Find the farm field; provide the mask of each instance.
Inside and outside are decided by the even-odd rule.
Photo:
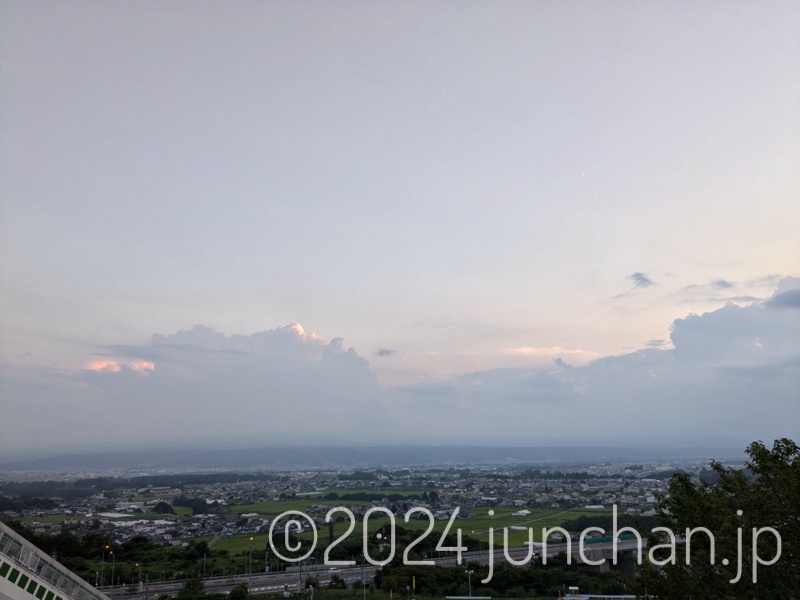
[[[449,533],[454,534],[460,527],[464,541],[469,537],[478,540],[485,548],[489,540],[489,528],[494,528],[494,546],[500,549],[503,545],[503,527],[520,526],[533,529],[533,541],[541,541],[542,528],[561,526],[565,522],[583,516],[596,516],[611,515],[611,509],[535,509],[527,516],[512,516],[520,507],[493,507],[494,515],[489,516],[488,507],[475,510],[467,518],[456,518]],[[232,555],[248,553],[248,548],[267,548],[268,534],[256,534],[251,536],[245,535],[219,539],[213,545],[214,550],[227,550]],[[310,505],[320,502],[289,501],[285,502],[268,502],[248,505],[248,512],[258,512],[259,516],[271,519],[288,510],[302,511]],[[380,530],[389,531],[390,519],[378,511],[370,517],[367,529],[368,536],[373,536]],[[428,518],[417,519],[418,513],[406,523],[402,517],[395,519],[396,525],[410,531],[424,532],[428,525]],[[509,546],[518,547],[530,538],[528,531],[509,530]],[[431,535],[437,539],[448,526],[448,520],[436,520]],[[328,530],[319,530],[317,550],[326,548],[328,544]],[[363,523],[360,519],[348,539],[359,539],[363,534]],[[340,536],[349,526],[347,522],[336,523],[334,537]],[[313,535],[310,531],[296,536],[305,543],[310,543]],[[337,512],[336,517],[345,517],[345,513]],[[296,514],[286,518],[298,518]]]

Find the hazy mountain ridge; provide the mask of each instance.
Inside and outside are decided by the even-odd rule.
[[[303,447],[282,446],[264,448],[205,450],[156,450],[119,452],[102,452],[62,455],[26,460],[0,461],[0,468],[7,471],[31,470],[141,468],[156,469],[244,469],[282,469],[296,467],[316,468],[401,466],[412,465],[451,465],[572,463],[578,464],[687,458],[724,460],[728,458],[742,459],[741,449],[713,447],[672,448],[596,447],[515,447],[469,446],[391,446],[333,447],[329,446]]]

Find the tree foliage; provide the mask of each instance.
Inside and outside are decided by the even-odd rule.
[[[597,594],[624,594],[629,583],[620,572],[603,572],[596,567],[575,563],[567,564],[564,555],[548,559],[546,566],[534,559],[528,567],[516,567],[504,563],[496,564],[491,580],[485,584],[481,581],[488,578],[488,567],[474,562],[458,567],[442,567],[438,566],[421,568],[400,565],[385,568],[375,579],[376,586],[382,590],[403,590],[412,585],[418,594],[436,597],[452,595],[467,596],[471,590],[474,596],[509,597],[513,593],[520,597],[534,598],[540,596],[557,597],[568,587],[574,585]],[[465,570],[472,570],[471,581]]]
[[[746,449],[749,459],[746,470],[734,470],[712,461],[711,468],[718,476],[713,484],[706,480],[696,485],[687,474],[677,474],[670,480],[668,496],[660,499],[658,513],[661,526],[669,529],[679,540],[686,536],[687,529],[706,528],[713,534],[713,549],[708,535],[700,531],[691,536],[687,562],[687,545],[677,543],[673,561],[660,566],[648,563],[641,566],[637,586],[639,595],[673,599],[798,598],[800,593],[800,450],[794,442],[786,438],[775,441],[771,451],[761,442],[754,442]],[[653,545],[666,544],[669,539],[654,534],[649,541],[652,555],[656,561],[665,561],[672,556],[671,548],[653,549]],[[765,528],[773,528],[780,538],[780,555],[773,565],[758,564],[772,561],[778,554],[778,537]]]
[[[246,600],[249,595],[248,587],[244,584],[240,584],[232,588],[228,596],[229,600]]]
[[[153,507],[152,512],[158,514],[175,514],[175,512],[171,505],[166,502],[163,501],[159,502]]]

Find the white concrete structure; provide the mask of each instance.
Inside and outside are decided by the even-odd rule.
[[[107,596],[83,580],[38,548],[0,522],[0,600],[110,600]]]

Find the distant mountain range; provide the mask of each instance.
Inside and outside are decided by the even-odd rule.
[[[523,464],[539,465],[554,464],[583,465],[590,464],[673,460],[677,459],[740,460],[744,457],[742,449],[716,448],[552,447],[446,446],[285,446],[242,449],[201,450],[157,450],[72,454],[26,460],[0,461],[0,470],[6,471],[35,470],[50,471],[82,469],[241,469],[342,468],[393,467],[435,465],[478,465]]]

